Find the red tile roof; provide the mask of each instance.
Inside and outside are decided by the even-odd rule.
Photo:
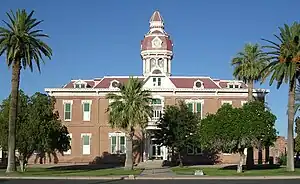
[[[193,88],[194,84],[195,81],[200,80],[202,82],[205,89],[218,89],[219,87],[211,78],[201,77],[182,77],[171,77],[170,79],[177,88]]]

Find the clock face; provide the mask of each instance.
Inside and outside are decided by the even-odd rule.
[[[163,65],[164,63],[162,58],[161,57],[158,61],[158,63],[159,67],[163,67]]]
[[[162,43],[162,41],[157,37],[153,39],[155,40],[152,41],[152,47],[156,48],[160,48]]]

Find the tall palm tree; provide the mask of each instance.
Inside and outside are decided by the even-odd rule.
[[[114,127],[122,129],[126,132],[126,154],[125,169],[133,169],[133,153],[132,155],[133,146],[132,142],[135,134],[135,129],[139,127],[143,127],[148,118],[152,116],[151,95],[150,91],[146,90],[143,90],[143,83],[137,78],[130,77],[128,81],[123,85],[119,85],[119,93],[111,93],[107,94],[106,98],[111,101],[107,110],[109,114],[109,123],[114,129]]]
[[[295,105],[295,101],[296,81],[299,76],[300,50],[300,27],[299,23],[295,22],[289,27],[286,23],[283,27],[279,27],[280,35],[273,35],[278,39],[279,43],[264,39],[263,40],[271,44],[263,47],[271,50],[266,53],[271,56],[272,62],[262,71],[265,72],[264,79],[271,75],[269,85],[273,84],[274,80],[277,81],[277,90],[284,83],[288,83],[289,87],[288,94],[288,127],[287,134],[288,132],[287,153],[287,171],[294,171],[294,125]]]
[[[260,46],[257,44],[251,44],[247,43],[249,44],[245,44],[243,51],[238,53],[236,57],[233,58],[231,63],[234,67],[234,71],[233,74],[236,79],[241,80],[248,84],[248,100],[249,102],[253,100],[253,94],[254,82],[260,81],[261,77],[261,71],[266,67],[268,63],[268,59],[266,54],[262,51]]]
[[[15,14],[13,11],[7,14],[9,22],[2,20],[7,27],[0,27],[0,56],[6,52],[6,61],[8,66],[12,67],[11,94],[9,122],[8,152],[8,159],[7,172],[12,172],[16,171],[15,158],[15,142],[16,126],[15,128],[17,113],[18,96],[21,68],[26,69],[27,66],[33,71],[34,62],[40,72],[40,61],[44,62],[42,54],[50,59],[51,59],[52,51],[50,47],[40,39],[44,37],[49,37],[45,34],[43,34],[41,29],[35,29],[42,21],[38,21],[37,19],[32,17],[34,12],[33,10],[29,15],[24,9],[22,10],[17,10]]]

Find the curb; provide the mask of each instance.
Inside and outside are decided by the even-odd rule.
[[[75,177],[70,176],[62,177],[37,177],[27,176],[29,177],[24,176],[16,177],[4,176],[0,176],[0,179],[4,179],[27,180],[265,180],[282,179],[286,180],[291,179],[300,179],[300,176],[239,176],[221,177],[215,176],[217,177],[209,176],[165,176],[167,177],[159,176],[134,176],[130,175],[132,176],[118,176],[104,177],[106,176],[100,177],[81,177],[73,176]]]

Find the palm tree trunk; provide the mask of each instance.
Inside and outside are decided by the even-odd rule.
[[[252,168],[254,164],[254,152],[253,147],[251,147],[247,149],[247,151],[246,164],[248,169]],[[254,101],[253,100],[253,94],[254,82],[252,81],[248,81],[248,102]]]
[[[294,123],[294,114],[295,100],[295,96],[296,80],[291,80],[290,83],[289,88],[288,107],[288,127],[287,134],[288,132],[287,149],[287,168],[286,166],[287,171],[294,171],[294,133],[293,129]]]
[[[8,173],[15,172],[16,170],[15,156],[16,144],[16,125],[17,115],[18,99],[19,93],[18,95],[19,89],[20,75],[21,65],[20,60],[16,60],[13,64],[12,69],[11,89],[10,109],[9,114],[9,126],[8,145],[8,163],[6,172]]]
[[[126,156],[125,165],[125,169],[128,169],[133,170],[134,166],[133,151],[133,143],[134,131],[132,127],[131,130],[127,139],[126,140]]]
[[[248,102],[254,101],[253,100],[253,94],[254,82],[253,81],[249,81],[248,84]]]

